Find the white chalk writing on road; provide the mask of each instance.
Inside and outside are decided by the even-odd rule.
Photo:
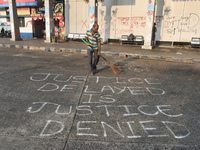
[[[110,130],[120,137],[129,139],[147,137],[147,138],[166,137],[173,136],[174,138],[181,139],[188,137],[190,133],[186,126],[180,123],[171,121],[172,118],[176,118],[183,117],[183,114],[179,112],[171,105],[149,105],[145,104],[137,105],[126,104],[120,105],[114,105],[118,101],[117,96],[121,94],[128,94],[131,96],[140,96],[148,94],[152,96],[162,96],[166,94],[165,90],[160,87],[162,85],[159,79],[147,78],[142,79],[142,78],[105,77],[101,76],[77,76],[61,74],[43,73],[35,73],[30,78],[31,81],[37,84],[39,82],[44,84],[36,89],[39,92],[76,92],[80,87],[81,83],[89,82],[89,85],[85,85],[82,96],[83,100],[78,106],[74,104],[68,104],[66,106],[50,102],[33,102],[31,106],[26,111],[31,114],[36,114],[41,113],[47,109],[48,109],[49,113],[54,113],[57,115],[67,116],[75,114],[80,117],[82,121],[77,120],[76,129],[76,136],[90,136],[99,137],[97,136],[109,137]],[[65,127],[65,123],[60,120],[47,120],[45,126],[41,131],[40,136],[52,136],[61,133]],[[113,123],[103,121],[99,117],[99,121],[95,120],[86,119],[83,117],[96,116],[101,111],[101,117],[105,117],[110,119],[114,119]],[[151,120],[135,120],[133,119],[138,116],[148,116],[155,118]],[[60,128],[54,131],[48,130],[52,123],[56,125]],[[170,121],[166,120],[156,120],[160,116],[165,116],[165,118],[171,118]],[[137,127],[140,127],[142,134],[136,134]],[[102,132],[100,133],[95,130],[95,128],[101,128]],[[121,119],[119,122],[115,117],[116,113]],[[101,85],[101,83],[105,83],[108,85]],[[154,124],[155,125],[159,126],[159,130]],[[123,121],[124,118],[127,121]]]

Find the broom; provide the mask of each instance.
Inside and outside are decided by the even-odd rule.
[[[98,56],[102,57],[111,68],[114,74],[118,75],[120,72],[120,68],[114,65],[107,60],[105,59],[107,58],[105,58],[101,55]],[[81,38],[82,41],[94,50],[94,52],[98,53],[92,46],[88,44],[85,40]]]

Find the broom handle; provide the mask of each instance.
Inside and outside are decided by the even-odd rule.
[[[98,54],[98,53],[91,45],[87,45],[90,47]],[[106,58],[105,59],[102,55],[98,55],[101,57],[106,61],[107,61]]]
[[[89,42],[88,44],[84,39],[81,38],[82,41],[90,47],[97,53],[98,53],[90,44],[89,46]],[[101,55],[98,56],[102,57],[106,62],[109,62],[105,59],[107,58],[105,58]]]

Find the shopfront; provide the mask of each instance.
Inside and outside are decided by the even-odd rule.
[[[31,16],[31,9],[37,7],[42,4],[42,1],[40,0],[16,0],[17,11],[19,23],[20,35],[23,38],[33,38],[32,17]],[[2,26],[4,24],[6,28],[5,27],[5,31],[10,31],[10,13],[8,0],[0,0],[0,22],[3,22]]]
[[[31,10],[31,14],[33,25],[33,31],[34,37],[41,38],[46,38],[45,35],[45,6],[37,8],[32,8]],[[53,9],[54,23],[55,28],[54,30],[55,32],[54,35],[59,38],[57,39],[63,40],[65,36],[64,15],[63,17],[63,2],[54,2],[53,5],[54,11]]]

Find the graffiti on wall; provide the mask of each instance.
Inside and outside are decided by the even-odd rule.
[[[153,0],[148,0],[147,10],[146,15],[132,16],[123,16],[119,17],[117,14],[118,10],[117,8],[112,10],[111,9],[110,16],[106,16],[106,11],[100,9],[99,13],[100,17],[99,18],[98,23],[100,26],[99,30],[100,34],[105,35],[111,38],[117,38],[122,35],[129,35],[130,33],[137,34],[143,34],[143,32],[148,25],[148,19],[152,18],[152,13],[154,13],[154,9]],[[164,31],[163,33],[171,36],[177,34],[184,33],[197,34],[199,31],[199,15],[196,13],[192,13],[182,16],[181,14],[177,16],[173,16],[172,14],[172,10],[171,6],[166,6],[163,11],[163,15],[164,16],[160,15],[153,17],[159,32],[160,31]],[[90,18],[88,19],[84,19],[80,20],[81,24],[80,26],[80,30],[84,32],[89,28],[90,28],[91,23],[91,19],[93,19],[94,15],[92,10],[90,10]],[[157,35],[157,37],[161,36],[158,31]]]
[[[147,15],[150,16],[154,15],[154,4],[148,4],[147,7]]]
[[[179,16],[177,16],[167,17],[164,21],[164,29],[166,29],[167,33],[168,34],[175,35],[177,33],[183,32],[192,33],[196,34],[198,31],[197,24],[198,26],[199,21],[199,17],[198,15],[194,13],[190,13],[190,15],[188,16],[183,17]]]
[[[172,10],[171,11],[171,6],[166,6],[166,7],[164,11],[164,16],[169,16],[171,14]]]
[[[136,29],[137,30],[141,28],[145,28],[146,26],[146,16],[136,16],[132,17],[118,17],[112,20],[101,19],[99,22],[100,26],[99,32],[102,34],[110,34],[111,31],[115,33],[115,35],[127,34],[134,33]],[[160,27],[163,16],[156,16],[155,18],[158,27]],[[110,24],[110,26],[106,26],[109,24]]]
[[[172,0],[172,2],[174,2],[183,1],[183,0]],[[193,1],[194,2],[198,0],[187,0],[188,1]],[[185,2],[186,0],[184,0]],[[199,1],[200,1],[200,0],[199,0]]]
[[[81,31],[83,31],[87,30],[88,29],[87,20],[81,20],[82,24]],[[83,29],[84,29],[85,30],[83,30]]]
[[[109,20],[103,19],[99,20],[100,27],[99,32],[102,34],[110,34],[110,32],[112,32],[116,34],[114,35],[118,35],[134,33],[136,30],[143,29],[146,27],[146,16],[136,16],[132,17],[118,17],[111,20]],[[155,20],[157,28],[163,28],[167,30],[167,34],[169,34],[173,35],[177,33],[184,32],[197,34],[198,32],[198,27],[200,19],[198,15],[194,13],[190,13],[189,16],[185,17],[177,16],[168,17],[164,18],[163,16],[155,16]],[[110,24],[110,26],[107,25]],[[83,24],[84,26],[84,21]]]

